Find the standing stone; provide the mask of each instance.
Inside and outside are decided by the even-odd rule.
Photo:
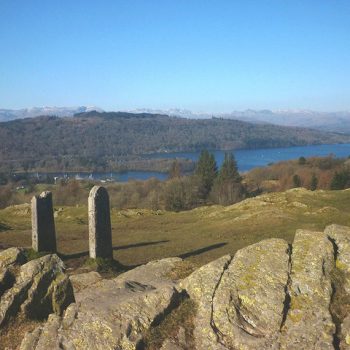
[[[88,203],[89,225],[89,252],[90,258],[96,259],[97,258],[105,258],[109,259],[113,258],[111,228],[110,213],[109,198],[107,190],[103,187],[99,186],[94,186],[91,190],[89,196]]]
[[[52,193],[48,191],[44,191],[38,196],[34,196],[31,203],[32,215],[32,247],[35,251],[40,252],[44,251],[51,252],[56,252],[56,239],[54,218],[53,211],[52,197]]]

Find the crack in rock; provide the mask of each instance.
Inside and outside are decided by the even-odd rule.
[[[222,337],[223,335],[217,327],[214,320],[214,301],[217,290],[227,269],[228,269],[233,259],[232,255],[231,258],[227,261],[223,267],[223,269],[219,279],[217,283],[214,288],[211,300],[211,308],[210,323],[211,327],[217,338],[217,342],[224,346],[226,345],[221,341],[220,336]]]
[[[280,331],[282,330],[287,318],[288,313],[290,309],[291,302],[291,298],[289,290],[290,290],[291,282],[292,259],[292,248],[293,250],[292,244],[288,244],[288,250],[287,252],[289,256],[288,265],[288,275],[287,282],[284,289],[285,291],[285,296],[283,312],[282,323],[281,321]]]
[[[332,307],[335,301],[335,297],[337,292],[336,282],[333,280],[331,283],[332,290],[331,299],[329,306],[329,311],[332,317],[332,320],[335,326],[335,331],[333,335],[333,345],[335,350],[340,350],[340,343],[341,325],[341,321],[339,320]],[[338,257],[339,251],[338,244],[337,246],[336,240],[328,235],[327,237],[330,242],[332,243],[334,255],[334,269],[336,269],[336,262]]]

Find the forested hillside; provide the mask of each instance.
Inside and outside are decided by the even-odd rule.
[[[93,111],[76,115],[70,118],[49,117],[45,116],[0,123],[0,168],[4,170],[9,168],[30,170],[38,168],[50,170],[54,170],[83,168],[88,170],[98,167],[102,169],[110,169],[115,168],[118,162],[122,162],[139,155],[156,152],[191,151],[205,149],[220,149],[225,150],[243,148],[278,147],[313,144],[350,142],[350,136],[333,133],[328,133],[307,129],[269,125],[256,125],[240,121],[214,118],[210,119],[194,120],[155,114],[135,114],[119,112],[107,113],[101,113]]]

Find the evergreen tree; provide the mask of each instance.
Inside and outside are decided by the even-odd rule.
[[[195,176],[198,178],[199,184],[198,183],[200,196],[202,199],[206,199],[213,185],[214,181],[217,176],[218,171],[217,170],[217,166],[214,155],[210,153],[206,150],[203,150],[200,155],[195,171]]]
[[[318,179],[315,174],[313,174],[311,179],[310,188],[311,191],[315,191],[317,189],[318,183]]]
[[[241,181],[241,177],[238,171],[238,169],[236,161],[232,153],[225,153],[225,155],[224,160],[219,172],[218,177],[218,181],[222,182],[229,181],[239,182]]]
[[[227,205],[232,204],[242,199],[245,193],[244,187],[241,183],[242,179],[238,171],[237,164],[234,157],[232,153],[225,153],[224,161],[221,167],[218,175],[214,183],[212,192],[212,196],[215,202],[223,205]]]
[[[340,173],[336,172],[331,182],[331,189],[334,190],[339,190],[344,189],[348,187],[350,182],[350,175],[348,171],[344,170],[343,169]]]
[[[171,168],[169,172],[169,179],[178,178],[182,177],[181,176],[181,167],[179,162],[176,158],[172,164]]]
[[[298,161],[299,165],[305,165],[306,163],[306,158],[302,156],[300,156]]]
[[[295,174],[293,177],[293,183],[294,187],[301,187],[301,179],[299,175]]]

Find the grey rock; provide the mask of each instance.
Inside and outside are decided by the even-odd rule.
[[[97,283],[98,282],[102,279],[101,275],[97,272],[93,271],[90,272],[73,275],[72,274],[69,278],[72,284],[74,291],[75,294],[78,294],[78,292],[86,288],[93,288],[93,284]]]
[[[54,218],[53,212],[52,193],[48,191],[44,191],[38,196],[34,196],[31,201],[32,217],[32,247],[35,251],[40,252],[51,252],[55,253],[57,248],[56,245],[56,238]]]
[[[331,225],[325,228],[325,233],[330,239],[333,242],[336,256],[336,268],[343,272],[344,283],[343,288],[344,286],[346,294],[350,294],[350,228],[348,227],[337,225]]]
[[[114,279],[94,282],[92,288],[85,288],[76,294],[76,298],[80,302],[71,304],[67,309],[62,318],[51,320],[51,324],[39,327],[41,331],[36,330],[25,338],[20,349],[26,349],[29,342],[36,345],[31,349],[40,349],[39,344],[49,344],[50,349],[60,349],[59,344],[68,344],[66,348],[77,349],[135,349],[142,338],[142,334],[149,328],[151,324],[161,317],[165,311],[175,305],[180,296],[173,281],[167,277],[171,270],[181,259],[171,258],[152,262],[125,273]]]
[[[60,314],[74,299],[72,289],[68,278],[64,273],[64,265],[57,255],[53,254],[31,261],[21,266],[15,281],[12,287],[5,291],[0,300],[0,327],[6,324],[10,318],[16,316],[19,312],[26,318],[39,318],[44,317],[54,311]]]
[[[91,190],[89,195],[88,202],[89,230],[89,248],[90,258],[96,259],[97,258],[104,258],[109,259],[113,258],[112,241],[111,230],[110,209],[108,192],[104,187],[98,186],[94,186]]]
[[[12,247],[0,252],[0,269],[15,265],[16,264],[21,264],[25,262],[26,260],[23,249]]]
[[[289,264],[288,244],[284,241],[279,239],[270,239],[247,247],[238,251],[223,274],[214,294],[213,303],[212,325],[218,336],[218,342],[230,349],[277,349],[277,340],[283,319],[284,303],[286,298],[285,289],[288,280]]]
[[[160,350],[187,350],[188,346],[186,342],[186,338],[185,329],[182,327],[180,327],[175,338],[176,339],[166,339],[163,343]]]
[[[13,282],[14,277],[10,270],[11,269],[0,269],[0,297],[3,295],[6,290],[10,288]]]
[[[337,324],[337,333],[340,349],[350,349],[350,228],[348,227],[337,225],[331,225],[325,228],[325,232],[333,244],[335,256],[335,270],[333,274],[333,287],[335,291],[332,302],[331,309],[333,313],[333,318]]]
[[[286,320],[282,330],[281,341],[281,349],[296,349],[300,350],[305,349],[333,349],[333,335],[335,332],[335,327],[329,310],[332,292],[331,281],[330,274],[334,266],[334,256],[333,248],[331,243],[323,232],[318,232],[298,230],[294,237],[292,259],[291,282],[288,289],[290,297],[290,305]]]
[[[334,225],[326,228],[325,232],[297,230],[292,248],[282,239],[268,239],[242,249],[233,256],[226,255],[198,269],[179,282],[171,281],[172,271],[182,259],[170,258],[152,262],[127,272],[113,279],[106,280],[96,273],[88,273],[69,277],[75,289],[75,303],[71,303],[60,318],[59,313],[50,316],[47,322],[25,336],[20,349],[67,349],[71,350],[90,349],[109,349],[128,350],[141,348],[143,335],[152,327],[159,324],[169,312],[177,307],[186,294],[197,305],[193,321],[193,339],[189,338],[190,331],[176,323],[177,335],[172,334],[160,345],[161,350],[209,349],[214,350],[296,349],[301,350],[350,349],[350,228]],[[22,303],[22,311],[29,302],[41,303],[31,292],[32,283],[28,289],[28,301]],[[54,288],[51,294],[55,299]]]
[[[197,303],[197,313],[194,322],[194,339],[197,349],[210,349],[214,350],[227,349],[223,345],[218,342],[217,334],[215,332],[212,326],[212,305],[214,294],[224,272],[227,268],[232,259],[231,255],[226,255],[198,269],[180,283],[180,287],[184,289],[190,297],[192,299]]]

